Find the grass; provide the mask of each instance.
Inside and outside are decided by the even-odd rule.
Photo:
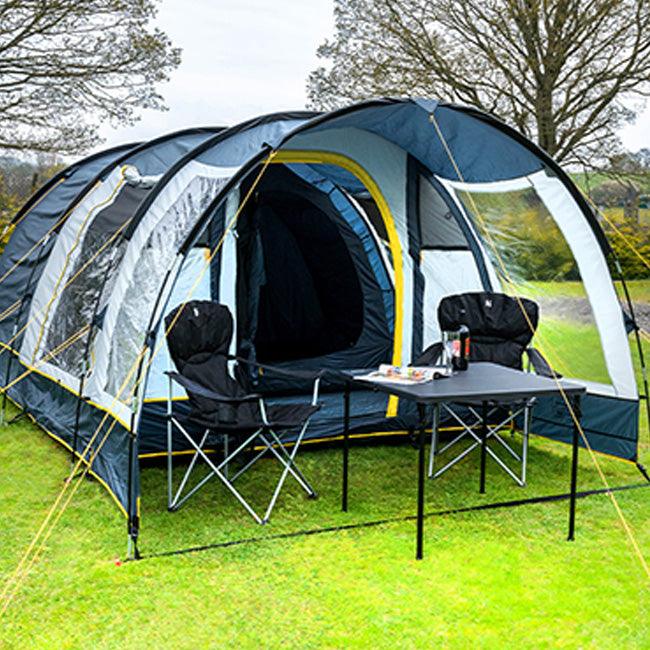
[[[116,565],[125,548],[125,522],[100,484],[86,479],[52,535],[43,554],[0,623],[0,648],[280,647],[375,648],[447,647],[452,648],[650,648],[650,587],[607,496],[595,496],[578,502],[577,542],[566,543],[567,503],[529,505],[522,508],[428,517],[425,526],[425,560],[414,562],[414,521],[403,521],[375,527],[262,542]],[[409,444],[353,447],[351,458],[351,511],[340,513],[340,451],[305,447],[299,458],[302,468],[320,492],[318,501],[307,500],[296,486],[288,482],[270,524],[262,529],[250,520],[220,484],[213,482],[177,514],[165,511],[165,471],[161,465],[146,465],[142,471],[143,519],[141,549],[144,555],[224,541],[410,515],[414,513],[416,452]],[[70,467],[66,451],[23,419],[0,430],[0,514],[0,584],[5,582],[41,523]],[[562,492],[568,490],[569,448],[542,438],[532,438],[527,489],[517,488],[488,458],[488,494],[478,495],[478,458],[473,455],[427,487],[426,511]],[[583,350],[600,350],[595,328],[566,321],[546,321],[540,334],[573,374],[606,381],[599,354],[576,354],[576,343]],[[618,493],[617,498],[646,556],[650,558],[650,488]],[[260,507],[256,494],[268,493],[277,467],[267,460],[242,479],[242,490]],[[634,465],[600,455],[597,459],[612,486],[642,482]],[[603,487],[587,452],[580,454],[579,488]],[[573,282],[539,288],[548,294],[580,296]],[[641,460],[650,466],[649,435],[643,417]],[[639,285],[635,290],[642,296],[648,289]]]
[[[550,504],[426,519],[425,561],[414,562],[414,522],[251,544],[118,566],[114,562],[124,548],[125,523],[102,488],[95,481],[85,481],[48,543],[46,551],[7,612],[0,628],[1,648],[262,647],[558,647],[648,648],[650,591],[608,499],[602,495],[578,502],[578,541],[566,543],[567,503]],[[282,496],[271,524],[263,530],[248,520],[221,486],[213,483],[177,514],[165,512],[164,469],[154,466],[143,469],[143,553],[151,553],[213,542],[412,514],[415,501],[415,450],[408,445],[353,447],[351,465],[351,513],[339,511],[340,454],[336,449],[305,449],[300,464],[319,489],[319,500],[307,501],[292,484]],[[23,421],[0,430],[0,487],[3,525],[0,534],[0,576],[4,582],[35,532],[69,468],[67,453],[33,426]],[[543,439],[534,439],[530,456],[530,482],[525,492],[515,486],[489,461],[487,496],[478,495],[478,462],[474,456],[427,487],[426,511],[564,491],[568,488],[568,448]],[[650,554],[650,490],[636,490],[617,495],[645,553]],[[612,484],[639,482],[640,476],[633,466],[604,456],[598,459]],[[273,467],[267,460],[241,485],[249,495],[269,486]],[[602,486],[590,461],[583,453],[580,465],[580,488]]]
[[[532,291],[540,296],[555,297],[568,297],[581,298],[586,297],[586,295],[583,283],[578,281],[546,282],[537,281],[535,282],[527,282],[526,285],[522,285],[524,291]],[[650,282],[647,280],[628,280],[626,282],[633,302],[650,303]],[[624,297],[623,290],[619,282],[615,284],[619,297]]]

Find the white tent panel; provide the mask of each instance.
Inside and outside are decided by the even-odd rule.
[[[617,395],[622,398],[637,399],[638,393],[628,339],[624,323],[623,315],[609,271],[607,263],[593,231],[566,187],[559,179],[540,173],[530,177],[533,186],[560,228],[576,260],[585,289],[590,302],[598,330],[608,371]]]
[[[70,214],[61,229],[35,291],[21,348],[21,359],[26,363],[30,364],[36,361],[42,353],[41,347],[46,339],[46,331],[49,318],[56,312],[60,297],[74,267],[78,256],[82,249],[84,237],[95,215],[101,210],[113,203],[118,194],[118,190],[124,183],[123,168],[116,168],[105,180],[93,188]],[[69,387],[78,390],[79,379],[58,368],[52,363],[40,362],[39,366],[48,373]]]

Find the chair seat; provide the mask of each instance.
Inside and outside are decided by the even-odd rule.
[[[320,409],[320,405],[290,403],[284,404],[266,405],[266,412],[269,426],[279,429],[283,429],[301,426],[310,417]],[[261,427],[266,426],[260,418],[242,418],[231,423],[191,414],[190,415],[179,418],[205,428],[213,429],[215,433],[228,433],[232,435],[247,435]]]

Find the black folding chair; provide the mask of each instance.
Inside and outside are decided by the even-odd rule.
[[[440,476],[482,444],[480,433],[485,418],[486,423],[486,452],[519,486],[525,486],[526,479],[529,430],[534,399],[511,402],[491,402],[485,410],[482,403],[465,402],[454,405],[435,405],[433,412],[432,434],[428,472],[430,479]],[[529,346],[538,324],[538,305],[526,298],[515,298],[499,293],[478,292],[446,296],[438,306],[438,318],[441,331],[454,331],[465,325],[470,331],[470,363],[484,361],[522,370],[524,353],[528,356],[529,364],[537,374],[549,377],[557,376],[540,353]],[[442,409],[462,431],[442,447],[438,447],[440,417]],[[523,438],[521,451],[517,452],[501,434],[509,424],[512,428],[516,419],[523,415]],[[443,350],[443,343],[435,343],[424,352],[414,365],[434,365],[440,361]],[[439,469],[435,469],[435,459],[469,438],[471,443]],[[518,474],[487,444],[492,439],[513,459],[521,465]]]
[[[227,307],[211,301],[192,301],[181,305],[166,317],[167,339],[170,355],[178,371],[169,373],[169,391],[167,418],[168,510],[177,510],[212,478],[217,476],[257,523],[264,524],[268,521],[287,476],[291,475],[310,497],[315,497],[316,493],[296,465],[295,459],[311,418],[319,408],[318,399],[320,376],[311,374],[314,383],[311,404],[267,404],[259,394],[249,393],[238,379],[230,373],[229,362],[250,363],[228,354],[233,332],[233,319]],[[237,479],[268,453],[282,465],[283,469],[263,516],[259,516],[234,485]],[[173,490],[173,428],[177,429],[195,451],[177,490]],[[189,398],[190,411],[188,416],[175,415],[172,396],[173,380],[184,388]],[[188,491],[183,493],[200,457],[211,471]],[[205,452],[206,446],[216,441],[224,442],[224,459],[214,462]],[[305,378],[306,373],[296,373],[261,365],[266,371]],[[230,476],[229,465],[239,458],[245,458],[243,464]],[[285,445],[287,436],[298,431],[290,453]],[[228,452],[230,440],[236,442],[234,451]]]

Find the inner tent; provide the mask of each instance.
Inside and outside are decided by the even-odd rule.
[[[269,166],[238,218],[237,286],[238,347],[242,353],[252,354],[258,361],[273,363],[313,359],[345,354],[350,363],[364,365],[389,359],[391,342],[390,303],[383,294],[392,292],[378,242],[360,206],[340,188],[305,165],[286,166],[280,164]],[[241,195],[246,196],[252,182],[250,178],[241,187]]]

